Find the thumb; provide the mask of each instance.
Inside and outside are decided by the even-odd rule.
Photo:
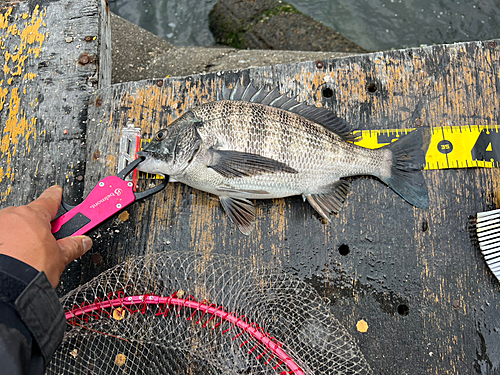
[[[66,265],[72,261],[80,257],[88,251],[92,246],[92,240],[87,236],[70,236],[57,241],[60,248],[65,257],[66,261]]]

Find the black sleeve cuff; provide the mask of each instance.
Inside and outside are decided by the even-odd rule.
[[[23,262],[4,254],[0,254],[0,301],[6,303],[14,308],[40,349],[45,364],[47,364],[61,341],[65,332],[66,324],[64,312],[56,293],[46,276],[44,272],[39,272],[34,268]],[[20,325],[10,322],[3,322],[10,326],[16,326]],[[21,333],[26,334],[23,327],[18,327]]]
[[[65,332],[66,324],[65,314],[55,291],[46,276],[44,272],[40,272],[16,300],[15,305],[17,311],[37,342],[46,365],[61,342]]]
[[[0,285],[2,286],[0,289],[0,300],[14,306],[14,303],[17,298],[28,285],[37,275],[40,272],[28,264],[14,258],[0,253]]]

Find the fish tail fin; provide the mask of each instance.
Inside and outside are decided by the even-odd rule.
[[[421,127],[409,133],[395,142],[383,147],[383,149],[390,150],[388,163],[390,166],[390,172],[383,173],[378,177],[410,204],[419,208],[429,208],[429,201],[427,187],[422,172],[422,170],[425,165],[425,158],[430,143],[431,133],[429,127]]]

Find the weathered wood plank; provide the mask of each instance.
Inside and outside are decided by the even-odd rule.
[[[55,183],[62,184],[67,202],[73,203],[81,199],[83,192],[85,164],[85,140],[87,116],[88,96],[100,86],[110,84],[110,68],[99,70],[99,59],[109,65],[110,54],[107,25],[109,17],[104,0],[86,0],[82,1],[37,1],[21,2],[0,11],[0,31],[2,54],[2,68],[0,82],[0,126],[2,130],[0,141],[0,195],[1,207],[28,203],[38,196],[44,189]]]
[[[466,169],[425,172],[432,206],[427,210],[414,209],[377,180],[363,178],[355,179],[343,211],[326,225],[300,197],[256,202],[257,224],[249,237],[239,233],[222,210],[216,198],[178,183],[171,184],[159,195],[127,209],[131,216],[127,222],[112,220],[97,232],[93,258],[86,258],[83,278],[87,279],[126,258],[167,248],[231,254],[273,262],[308,280],[325,296],[332,300],[331,307],[335,315],[356,338],[365,356],[376,372],[383,374],[441,374],[490,373],[500,367],[495,355],[500,349],[496,328],[500,325],[498,284],[489,272],[469,238],[467,224],[468,216],[497,206],[500,176],[498,170]],[[89,108],[87,163],[85,191],[89,191],[101,177],[116,172],[120,132],[129,122],[142,129],[146,138],[196,104],[214,99],[217,87],[239,81],[274,87],[312,103],[330,108],[356,127],[363,129],[404,128],[420,123],[433,126],[498,123],[500,40],[429,47],[356,56],[318,63],[312,62],[161,80],[152,80],[116,85],[98,91]],[[356,332],[356,324],[362,318],[369,324],[368,333]],[[339,253],[340,245],[347,245],[349,252],[345,257]],[[321,92],[330,87],[332,96],[326,99]]]

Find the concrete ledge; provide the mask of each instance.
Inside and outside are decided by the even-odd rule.
[[[261,50],[244,50],[223,46],[209,48],[205,47],[177,47],[120,17],[112,14],[111,19],[112,57],[112,83],[135,81],[152,78],[162,78],[170,76],[182,76],[224,70],[234,70],[252,67],[267,66],[279,64],[330,59],[353,54],[344,52],[281,51]]]

